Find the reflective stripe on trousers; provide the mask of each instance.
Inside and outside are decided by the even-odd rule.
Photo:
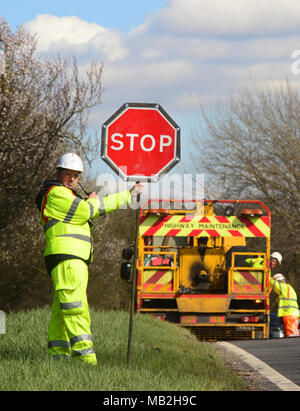
[[[80,349],[77,343],[82,342],[86,343],[88,341],[93,342],[91,335],[85,334],[73,337],[70,341],[58,340],[48,341],[48,347],[50,352],[54,357],[59,358],[65,356],[70,357],[71,355],[76,357],[81,356],[85,356],[91,354],[95,354],[94,350],[92,347]],[[62,351],[64,353],[54,354],[54,352]],[[76,343],[76,348],[75,346]]]

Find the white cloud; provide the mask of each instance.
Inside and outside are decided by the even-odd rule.
[[[299,29],[300,17],[300,9],[298,0],[186,0],[170,0],[166,8],[150,16],[149,20],[139,27],[139,31],[146,31],[159,28],[160,31],[167,32],[204,35],[207,36],[238,36],[242,35],[251,36],[268,35],[280,33],[297,33]]]
[[[199,108],[203,102],[203,96],[201,96],[195,93],[191,92],[192,93],[184,93],[178,96],[177,101],[177,103],[178,107],[187,108],[187,107],[192,108]]]
[[[131,36],[130,40],[130,44],[134,45],[136,53],[140,53],[142,57],[149,57],[151,51],[153,59],[159,57],[162,59],[167,59],[174,56],[183,58],[185,61],[187,57],[189,60],[198,59],[207,59],[224,57],[228,50],[228,44],[226,41],[213,39],[205,39],[194,36],[190,36],[188,39],[184,37],[168,35],[160,35],[150,33],[146,34],[141,34],[137,36]]]
[[[89,23],[75,16],[59,17],[43,14],[38,16],[33,20],[24,24],[24,28],[30,32],[38,34],[38,50],[42,52],[46,52],[52,49],[59,50],[65,50],[69,48],[75,49],[76,47],[82,50],[86,47],[92,47],[95,51],[102,52],[107,57],[108,61],[122,60],[129,54],[128,50],[122,46],[122,42],[120,36],[117,32],[111,30],[103,27],[95,23]]]
[[[191,62],[178,60],[174,60],[170,61],[150,62],[147,64],[137,63],[123,64],[122,67],[115,65],[106,66],[104,75],[107,86],[110,87],[114,85],[124,85],[128,87],[128,83],[132,85],[132,87],[158,87],[166,85],[175,85],[179,82],[189,79],[196,71],[196,69]]]
[[[169,0],[165,8],[147,17],[141,25],[132,29],[129,34],[107,28],[95,23],[89,23],[75,16],[63,17],[40,15],[23,26],[28,30],[39,33],[39,49],[45,53],[55,52],[75,54],[80,66],[91,60],[104,61],[103,85],[105,90],[101,109],[105,106],[106,114],[112,106],[112,112],[126,101],[157,102],[168,109],[188,111],[224,98],[250,79],[259,81],[270,79],[280,81],[287,75],[292,76],[291,66],[294,61],[291,57],[292,51],[300,48],[300,36],[298,28],[300,24],[300,8],[297,0]]]
[[[228,95],[223,95],[214,93],[202,94],[198,94],[194,92],[189,92],[191,93],[184,93],[180,94],[176,100],[177,107],[187,110],[187,109],[195,111],[200,111],[200,108],[204,106],[214,104],[217,100],[218,102],[225,101],[228,97]]]
[[[141,56],[147,59],[156,59],[160,57],[161,57],[162,53],[158,50],[156,49],[144,49],[146,50],[142,51]]]
[[[289,62],[291,52],[298,43],[300,47],[300,35],[296,36],[286,37],[282,36],[278,36],[271,38],[265,38],[253,39],[246,41],[245,40],[228,43],[227,56],[232,59],[237,58],[241,61],[248,62],[246,61],[257,60],[271,61],[274,60],[284,60],[287,62]]]

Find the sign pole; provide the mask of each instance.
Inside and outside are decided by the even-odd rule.
[[[156,182],[173,168],[180,160],[180,128],[163,108],[158,103],[125,103],[110,117],[104,122],[102,126],[101,149],[100,156],[103,161],[122,178],[128,181],[137,181]],[[136,217],[136,224],[134,266],[132,285],[127,361],[129,363],[131,355],[133,320],[134,315],[137,289],[137,272],[138,251],[140,204],[140,196],[138,193],[137,198],[138,207]]]
[[[139,227],[140,205],[140,194],[138,194],[137,197],[138,208],[136,214],[136,224],[135,241],[134,264],[134,269],[133,273],[132,286],[131,301],[130,310],[129,333],[128,341],[127,360],[127,364],[129,364],[131,356],[132,343],[133,321],[135,306],[136,287],[137,279],[137,268],[138,246],[138,241]]]

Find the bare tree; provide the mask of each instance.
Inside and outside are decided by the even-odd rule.
[[[59,56],[52,59],[38,57],[36,50],[36,37],[27,33],[20,27],[15,34],[4,19],[0,19],[0,243],[0,273],[1,277],[0,304],[5,301],[5,310],[20,306],[24,308],[50,300],[49,293],[51,289],[50,279],[45,274],[43,258],[44,238],[39,222],[39,214],[34,201],[42,182],[53,173],[58,156],[65,150],[75,150],[87,160],[91,160],[98,143],[96,139],[92,140],[87,137],[88,116],[90,109],[101,103],[102,95],[102,63],[91,63],[85,71],[81,71],[75,58],[69,59]]]
[[[91,156],[93,146],[86,136],[88,115],[90,109],[101,103],[102,89],[102,64],[91,63],[85,73],[80,73],[76,58],[70,60],[59,56],[51,60],[47,58],[43,60],[38,58],[36,52],[36,38],[20,28],[14,34],[5,20],[1,19],[0,24],[1,63],[0,84],[0,219],[3,228],[10,220],[11,213],[7,209],[17,211],[23,207],[29,197],[34,193],[41,182],[53,169],[54,163],[60,153],[67,148],[76,150],[87,159]]]
[[[285,81],[279,88],[277,84],[267,83],[261,88],[247,88],[238,96],[231,98],[228,104],[216,110],[213,114],[203,111],[201,117],[203,129],[193,136],[195,147],[200,149],[194,154],[193,163],[198,170],[206,174],[206,185],[209,191],[224,196],[236,198],[252,198],[265,200],[273,214],[272,244],[273,248],[277,248],[285,254],[285,260],[289,271],[299,272],[299,267],[294,267],[297,261],[299,266],[300,252],[300,100],[299,88]]]

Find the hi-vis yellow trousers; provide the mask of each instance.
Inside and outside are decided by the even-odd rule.
[[[76,259],[71,259],[59,263],[52,271],[51,274],[54,287],[54,296],[51,316],[48,333],[48,349],[53,358],[72,357],[76,358],[90,364],[97,364],[97,360],[96,355],[93,349],[93,343],[90,328],[90,316],[86,293],[88,278],[88,270],[87,266],[82,260]]]

